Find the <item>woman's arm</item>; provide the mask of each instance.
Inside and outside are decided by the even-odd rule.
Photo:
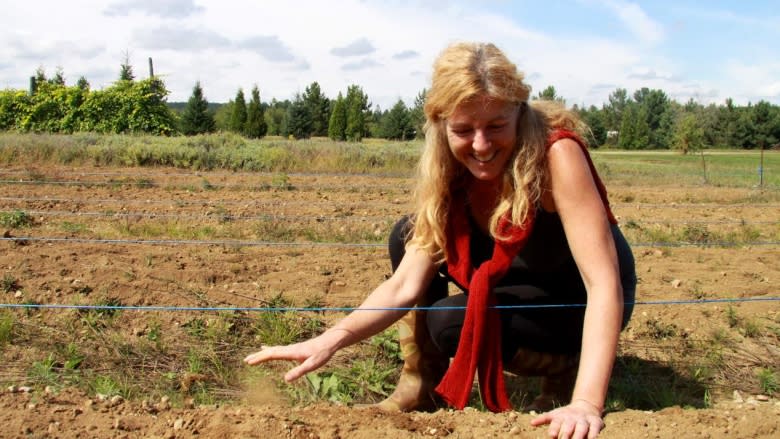
[[[324,365],[336,351],[380,332],[404,315],[408,311],[393,308],[407,308],[415,305],[420,297],[427,289],[436,271],[436,267],[429,256],[424,252],[410,245],[393,275],[377,287],[356,310],[319,336],[303,342],[285,346],[262,347],[260,351],[249,355],[243,360],[250,366],[273,360],[290,360],[300,362],[298,366],[287,372],[285,380],[292,381]]]
[[[617,256],[606,212],[583,151],[577,143],[570,139],[562,139],[552,144],[548,154],[548,165],[553,202],[562,222],[567,240],[585,285],[587,296],[587,304],[584,318],[580,364],[570,406],[599,416],[599,425],[591,425],[587,437],[595,437],[601,427],[600,413],[603,409],[609,381],[616,353],[622,317],[623,300]],[[577,428],[582,429],[562,415],[556,419],[546,418],[545,422],[550,422],[550,433],[558,434],[559,428],[566,438]],[[574,437],[586,437],[577,433]],[[594,434],[593,427],[598,427]]]

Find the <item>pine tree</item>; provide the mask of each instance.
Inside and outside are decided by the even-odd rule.
[[[243,133],[247,118],[247,109],[243,89],[239,88],[233,103],[233,110],[230,117],[229,126],[230,131],[242,134]]]
[[[200,82],[197,82],[193,89],[192,95],[189,99],[187,105],[184,110],[181,120],[181,132],[186,135],[194,135],[208,133],[215,131],[216,126],[214,117],[208,109],[208,102],[203,95],[203,91]]]
[[[368,114],[370,107],[367,96],[359,85],[352,85],[348,87],[347,95],[345,99],[346,105],[346,124],[345,135],[347,140],[360,142],[366,133]]]
[[[265,136],[267,130],[267,126],[264,118],[264,114],[260,99],[259,88],[255,85],[251,92],[251,100],[247,107],[247,116],[245,128],[244,130],[246,135],[251,138],[259,138]]]
[[[132,67],[130,64],[129,53],[126,52],[120,68],[120,72],[119,81],[133,81],[135,78]]]
[[[305,102],[300,94],[296,94],[295,98],[288,110],[288,122],[287,133],[297,139],[302,139],[311,137],[312,129],[312,121],[310,112]]]
[[[413,129],[415,138],[420,139],[424,137],[424,127],[425,121],[424,106],[427,93],[427,89],[423,89],[415,98],[414,105],[410,110],[410,125]]]
[[[403,101],[400,98],[393,107],[382,119],[382,134],[385,138],[395,140],[405,140],[411,138],[413,129],[411,128],[410,121],[409,111]]]
[[[329,116],[329,112],[330,104],[328,98],[322,94],[319,84],[315,81],[307,87],[303,94],[302,98],[309,112],[311,119],[311,134],[314,136],[325,136],[328,134]]]
[[[333,140],[340,141],[346,140],[346,126],[347,122],[346,103],[341,93],[339,93],[332,110],[328,128],[328,137]]]

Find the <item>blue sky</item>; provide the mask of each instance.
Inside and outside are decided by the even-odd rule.
[[[352,84],[361,85],[373,103],[387,109],[400,98],[409,104],[429,82],[432,62],[438,53],[452,41],[489,41],[499,45],[524,73],[536,93],[551,84],[569,104],[601,106],[618,86],[632,92],[642,87],[659,88],[680,103],[692,98],[704,104],[724,102],[729,96],[739,105],[765,100],[780,105],[780,14],[774,1],[657,1],[637,2],[618,0],[530,1],[335,0],[323,1],[153,0],[39,0],[13,3],[0,18],[0,88],[26,88],[30,77],[41,65],[50,75],[61,66],[70,85],[83,74],[96,89],[108,86],[117,78],[120,64],[127,53],[138,77],[146,77],[148,56],[154,60],[156,74],[162,75],[171,93],[169,101],[186,101],[196,81],[200,81],[210,102],[225,102],[233,97],[240,86],[246,91],[257,84],[263,101],[291,98],[316,80],[331,99]]]

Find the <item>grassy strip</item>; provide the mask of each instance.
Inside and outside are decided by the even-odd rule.
[[[219,169],[287,173],[298,172],[352,173],[411,176],[422,148],[422,142],[397,142],[369,139],[361,143],[336,142],[323,138],[295,141],[280,138],[248,139],[229,133],[222,133],[188,137],[172,137],[121,135],[102,135],[87,133],[67,135],[6,133],[0,133],[0,165],[27,166],[49,164],[115,166],[167,166],[197,170]],[[601,176],[611,184],[709,184],[717,186],[753,187],[759,185],[759,167],[763,174],[763,187],[780,188],[780,153],[766,150],[762,163],[759,151],[709,151],[702,155],[684,155],[670,151],[632,151],[594,150],[592,154]]]

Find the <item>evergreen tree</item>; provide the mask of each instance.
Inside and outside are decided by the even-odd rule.
[[[411,126],[409,110],[400,98],[393,107],[382,119],[382,137],[393,140],[404,140],[412,138],[413,134],[413,130]]]
[[[347,120],[346,103],[341,93],[339,93],[332,110],[328,129],[328,137],[333,140],[340,141],[346,140],[346,130]]]
[[[79,89],[86,91],[90,89],[90,85],[88,81],[84,76],[80,76],[76,84]]]
[[[129,54],[126,52],[123,60],[121,64],[120,70],[119,81],[133,81],[135,78],[131,64],[130,65]]]
[[[322,94],[319,84],[315,81],[306,88],[303,94],[302,98],[307,108],[311,118],[311,134],[314,136],[328,136],[328,131],[330,113],[329,115],[330,104],[328,98]]]
[[[287,133],[297,139],[302,139],[311,137],[312,129],[312,119],[308,107],[300,94],[296,94],[295,98],[290,106],[288,110],[288,122]]]
[[[231,131],[231,124],[230,126],[234,106],[234,102],[232,99],[218,107],[214,113],[215,124],[217,131]]]
[[[208,108],[208,102],[203,95],[203,91],[199,80],[195,86],[182,115],[180,126],[181,132],[185,135],[194,135],[214,132],[216,128],[215,120]]]
[[[237,133],[242,134],[247,120],[247,109],[243,89],[239,88],[239,89],[233,102],[233,110],[230,118],[229,127],[230,131]]]
[[[597,148],[605,144],[607,140],[607,132],[604,119],[604,112],[592,105],[586,110],[580,110],[580,116],[587,126],[588,128],[586,139],[587,142],[590,147]]]
[[[286,129],[287,125],[286,119],[287,117],[287,109],[289,106],[289,101],[279,102],[274,97],[264,113],[264,118],[267,128],[266,135],[287,135]]]
[[[557,101],[565,104],[565,99],[557,94],[556,90],[554,86],[550,85],[543,90],[538,93],[536,99],[542,100]]]
[[[61,86],[65,86],[65,80],[63,68],[58,66],[56,69],[55,74],[49,81],[52,85]]]
[[[251,138],[259,138],[264,136],[267,131],[267,126],[264,117],[263,108],[261,104],[259,90],[255,84],[251,92],[251,99],[249,104],[247,107],[247,116],[245,130],[246,135]]]
[[[608,96],[608,103],[603,106],[603,110],[605,114],[605,128],[609,131],[619,131],[623,121],[623,114],[630,101],[628,97],[627,90],[622,88],[618,88]]]
[[[367,97],[360,86],[356,85],[352,85],[348,87],[347,95],[345,99],[346,111],[346,124],[345,135],[347,140],[360,142],[367,132],[367,122],[370,105]]]
[[[661,90],[652,90],[645,87],[634,92],[634,101],[640,106],[648,131],[648,140],[647,147],[654,149],[668,149],[672,133],[674,122],[674,116],[670,111],[670,105],[669,100],[665,93]]]
[[[427,93],[427,89],[423,89],[416,97],[413,106],[410,111],[410,125],[413,131],[414,137],[421,140],[424,136],[424,127],[425,121],[424,106]]]

